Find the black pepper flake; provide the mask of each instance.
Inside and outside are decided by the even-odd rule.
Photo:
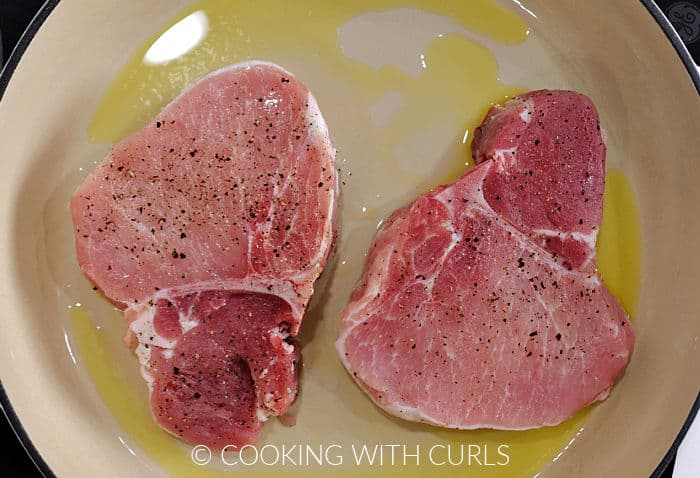
[[[519,268],[523,268],[525,264],[525,263],[523,259],[524,258],[519,258],[518,261],[518,266]]]
[[[180,234],[180,238],[182,239],[186,238],[186,232],[185,234],[184,232]]]
[[[558,340],[561,340],[562,335],[560,334],[562,333],[557,333],[555,337],[557,341]]]
[[[156,127],[159,128],[160,128],[162,123],[159,121],[157,122],[156,123]]]
[[[534,331],[530,333],[529,336],[532,337],[537,336],[538,334],[538,332],[536,331]]]
[[[193,394],[193,398],[195,399],[199,399],[201,396],[202,395],[198,392],[196,392]]]
[[[411,347],[411,349],[415,349],[416,348],[416,344],[414,343]]]
[[[539,145],[540,144],[540,140],[538,139],[537,138],[534,142],[535,145]]]
[[[173,367],[173,372],[176,376],[177,375],[179,374],[179,368],[177,367]]]

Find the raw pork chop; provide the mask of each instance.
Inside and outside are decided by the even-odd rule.
[[[278,65],[250,61],[214,72],[191,87],[162,111],[148,126],[118,144],[74,193],[71,204],[78,258],[83,272],[107,297],[124,308],[129,325],[128,343],[136,342],[143,373],[150,387],[152,415],[165,430],[188,441],[218,447],[252,443],[269,415],[282,415],[296,398],[300,352],[294,340],[317,279],[326,262],[333,242],[337,189],[333,147],[316,101],[305,86]]]
[[[634,338],[627,315],[596,274],[595,241],[601,218],[605,171],[605,149],[595,108],[587,97],[567,91],[536,91],[509,101],[504,108],[494,107],[474,136],[473,149],[478,165],[464,173],[456,182],[432,191],[394,213],[379,232],[369,254],[365,272],[342,316],[341,333],[336,345],[346,369],[380,407],[401,418],[456,428],[524,429],[558,424],[586,405],[606,397],[616,377],[630,359]]]

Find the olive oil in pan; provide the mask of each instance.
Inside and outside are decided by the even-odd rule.
[[[341,181],[340,237],[325,286],[320,288],[302,328],[304,364],[300,397],[289,412],[296,416],[296,426],[286,427],[273,419],[265,427],[259,445],[326,447],[335,444],[342,446],[343,466],[318,465],[312,460],[308,466],[225,466],[216,454],[208,467],[195,466],[190,457],[190,448],[161,430],[150,417],[146,384],[137,382],[137,359],[117,352],[125,326],[97,328],[84,307],[71,307],[72,335],[79,357],[101,398],[124,431],[124,440],[178,478],[224,476],[221,470],[246,470],[266,476],[280,470],[287,476],[325,476],[329,470],[349,476],[420,476],[428,473],[443,476],[525,477],[534,475],[561,453],[583,427],[587,411],[556,427],[519,432],[487,430],[455,431],[402,421],[380,411],[350,379],[337,358],[333,345],[338,329],[337,319],[364,264],[365,254],[378,223],[392,211],[436,185],[453,180],[471,164],[470,135],[494,101],[502,102],[526,89],[500,82],[498,61],[478,38],[504,45],[516,45],[527,39],[528,27],[517,15],[489,0],[446,2],[435,0],[360,0],[337,2],[310,0],[305,2],[208,0],[196,2],[145,44],[127,62],[107,90],[88,128],[92,141],[114,143],[145,124],[187,86],[210,71],[251,58],[275,62],[297,74],[315,94],[337,147]],[[416,56],[414,65],[393,63],[390,57],[379,68],[344,55],[345,41],[363,41],[363,37],[340,40],[339,30],[356,16],[399,7],[440,14],[462,25],[471,35],[437,32]],[[610,171],[605,194],[604,218],[599,239],[599,268],[607,285],[629,311],[634,312],[639,286],[639,230],[633,194],[622,171]],[[420,465],[413,459],[391,466],[387,458],[382,466],[355,465],[352,445],[405,444],[408,451],[420,447]],[[453,465],[435,466],[427,454],[433,445],[450,446]],[[460,460],[460,444],[479,446],[478,458]],[[189,38],[190,44],[168,45],[166,32],[175,24],[179,39]],[[433,454],[436,462],[447,460],[447,448],[440,448]],[[508,456],[508,465],[486,465],[505,460],[498,452],[499,445]],[[380,43],[366,46],[388,56]],[[115,324],[123,320],[114,312]],[[95,294],[86,287],[82,294]]]
[[[611,293],[618,299],[633,321],[636,315],[641,279],[641,248],[640,225],[635,196],[630,183],[624,173],[618,169],[607,170],[603,209],[603,218],[597,242],[597,252],[598,270]]]

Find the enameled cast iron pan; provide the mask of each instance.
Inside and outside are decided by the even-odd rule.
[[[0,369],[2,406],[39,468],[48,476],[185,476],[203,471],[188,460],[188,447],[176,448],[186,457],[177,463],[162,455],[126,420],[119,403],[146,401],[146,389],[139,380],[135,357],[116,345],[124,328],[119,316],[80,275],[75,259],[67,203],[72,190],[108,149],[109,140],[90,138],[88,127],[110,83],[145,44],[191,6],[186,0],[91,2],[49,0],[30,26],[0,77],[0,316]],[[621,0],[561,1],[517,0],[500,4],[528,26],[529,38],[514,50],[480,32],[473,38],[491,50],[507,80],[527,88],[569,88],[584,92],[595,100],[608,135],[608,165],[621,171],[630,182],[639,213],[641,238],[641,281],[635,323],[637,338],[633,359],[608,399],[588,413],[559,449],[532,460],[531,476],[541,468],[544,476],[637,477],[660,473],[696,411],[700,372],[700,255],[696,249],[700,230],[700,170],[697,163],[700,146],[700,79],[691,59],[683,52],[670,26],[651,1]],[[362,267],[359,260],[344,274],[336,267],[327,274],[340,277],[317,287],[324,291],[313,333],[303,334],[305,365],[295,427],[271,426],[261,440],[268,444],[283,439],[316,440],[392,441],[414,436],[437,442],[456,439],[428,426],[406,424],[380,413],[351,382],[333,356],[332,341],[340,308]],[[352,152],[361,150],[361,130],[341,113],[353,103],[335,90],[332,77],[311,55],[269,58],[291,68],[317,95],[346,168],[363,173]],[[384,17],[357,23],[348,35],[363,38],[345,52],[372,50],[378,24],[387,28],[378,35],[403,35],[408,43],[429,25],[454,30],[453,20],[422,16],[421,12],[382,8]],[[340,236],[339,257],[359,257],[370,242],[376,223],[369,221]],[[377,206],[376,219],[415,195],[417,188]],[[349,187],[341,207],[348,207],[362,190]],[[120,386],[109,388],[113,370],[125,375]],[[464,433],[462,442],[487,440],[486,435]],[[90,361],[99,359],[103,346],[108,357],[102,369]],[[528,435],[513,447],[551,436]],[[329,421],[335,431],[324,437],[322,421]],[[468,468],[460,476],[478,476],[480,469]],[[160,97],[156,110],[170,99],[166,93]],[[427,186],[438,184],[438,175],[426,179]],[[528,476],[514,470],[497,476]],[[270,467],[252,474],[268,477]],[[230,7],[231,22],[236,22],[236,8]],[[76,317],[75,308],[85,309],[85,316]],[[426,468],[422,474],[435,474],[440,470]]]

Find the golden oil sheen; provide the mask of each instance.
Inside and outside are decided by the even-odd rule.
[[[518,15],[489,0],[458,2],[427,0],[280,1],[206,0],[193,3],[134,53],[108,87],[88,128],[94,142],[114,143],[142,127],[187,86],[216,68],[251,59],[275,62],[297,74],[316,96],[338,151],[338,165],[341,170],[340,236],[337,246],[300,333],[304,359],[300,396],[290,411],[297,424],[288,428],[275,419],[266,424],[259,444],[340,444],[346,452],[354,444],[397,443],[426,450],[435,445],[458,447],[470,443],[490,450],[492,462],[498,460],[498,446],[507,444],[508,465],[482,465],[436,466],[423,460],[420,465],[357,467],[349,461],[331,470],[335,476],[400,476],[531,477],[556,458],[583,428],[588,410],[555,427],[524,431],[475,430],[459,431],[406,422],[383,413],[349,378],[337,359],[333,343],[337,335],[339,315],[362,271],[366,250],[380,221],[398,207],[431,188],[456,178],[471,162],[470,135],[491,105],[525,91],[524,86],[504,84],[499,78],[498,60],[479,38],[503,45],[515,45],[527,40],[528,27]],[[288,477],[327,476],[328,467],[269,466],[227,467],[216,456],[208,467],[193,464],[189,447],[160,429],[151,418],[146,384],[137,382],[138,361],[118,350],[126,326],[118,311],[103,319],[111,325],[99,327],[84,307],[71,307],[72,335],[79,359],[104,402],[137,452],[156,462],[175,478],[215,477],[233,469],[250,472],[247,476],[271,476],[282,471]],[[453,20],[475,35],[468,36],[453,32],[434,36],[423,49],[417,70],[412,72],[390,61],[378,68],[345,56],[338,29],[357,16],[401,7],[430,12]],[[639,227],[633,191],[622,171],[610,170],[606,183],[603,222],[598,241],[598,265],[606,285],[633,316],[640,285],[640,248]],[[196,13],[206,19],[206,32],[200,42],[184,55],[160,65],[143,62],[151,46],[169,27]]]

